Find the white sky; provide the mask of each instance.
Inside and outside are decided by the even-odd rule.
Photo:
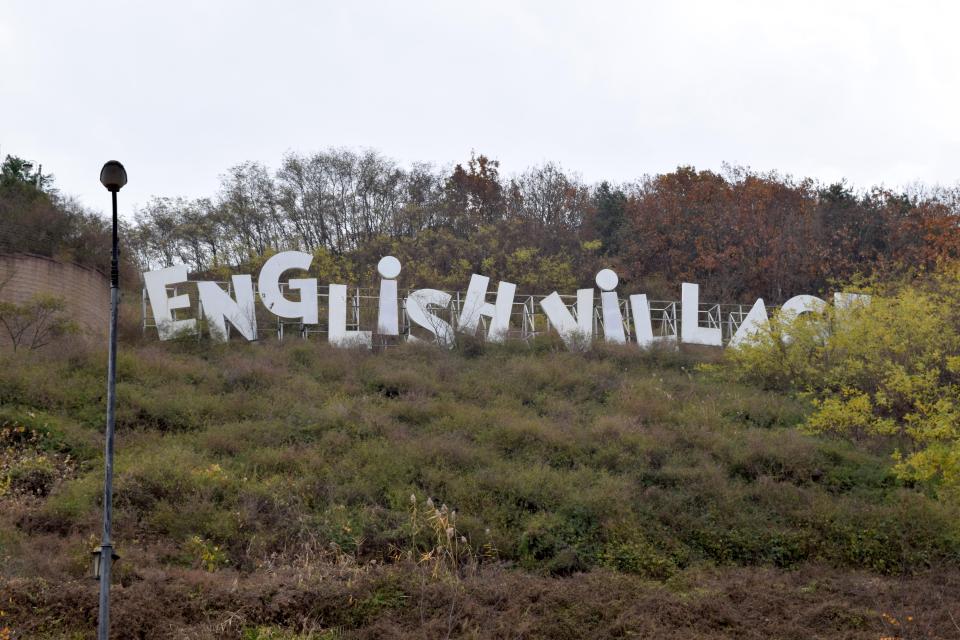
[[[960,3],[872,1],[534,2],[484,0],[480,2],[247,1],[160,2],[0,0],[0,152],[38,161],[55,174],[58,188],[103,211],[110,202],[97,177],[103,161],[114,158],[125,163],[131,180],[120,196],[123,209],[144,203],[151,195],[212,196],[220,173],[241,160],[259,160],[275,168],[286,150],[309,152],[332,146],[371,147],[403,163],[417,160],[445,164],[467,160],[472,149],[500,160],[507,175],[550,159],[588,180],[623,181],[689,164],[718,170],[723,161],[833,181],[845,177],[856,185],[958,182],[960,167]]]

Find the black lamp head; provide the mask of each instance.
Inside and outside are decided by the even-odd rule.
[[[118,161],[112,160],[105,163],[101,169],[100,180],[103,185],[108,191],[115,192],[119,191],[127,182],[127,176],[124,166]]]

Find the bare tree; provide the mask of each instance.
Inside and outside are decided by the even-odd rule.
[[[264,255],[268,249],[281,247],[287,244],[288,236],[283,217],[278,209],[275,185],[267,169],[262,164],[254,162],[246,162],[235,166],[222,176],[218,203],[224,217],[224,223],[232,232],[246,256],[255,255]]]
[[[581,224],[589,205],[589,193],[586,187],[573,178],[566,175],[559,166],[553,163],[548,163],[538,167],[532,167],[515,179],[514,206],[518,203],[515,196],[519,196],[520,211],[513,212],[549,227],[575,227]]]
[[[48,344],[57,337],[76,331],[76,326],[64,315],[65,303],[62,298],[45,295],[37,295],[27,302],[20,304],[9,302],[0,302],[0,323],[9,339],[14,351],[22,347],[32,350],[38,349]]]

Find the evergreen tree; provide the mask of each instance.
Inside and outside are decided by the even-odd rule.
[[[602,243],[601,251],[606,255],[612,255],[618,253],[621,245],[620,236],[625,219],[625,207],[627,199],[625,194],[619,189],[612,189],[609,183],[604,181],[597,188],[594,195],[595,219],[595,228],[598,236]]]

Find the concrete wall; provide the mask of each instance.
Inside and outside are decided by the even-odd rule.
[[[73,319],[85,334],[97,337],[106,335],[109,327],[110,295],[109,279],[96,270],[46,257],[29,254],[0,254],[0,301],[24,303],[37,294],[48,294],[63,298]]]

